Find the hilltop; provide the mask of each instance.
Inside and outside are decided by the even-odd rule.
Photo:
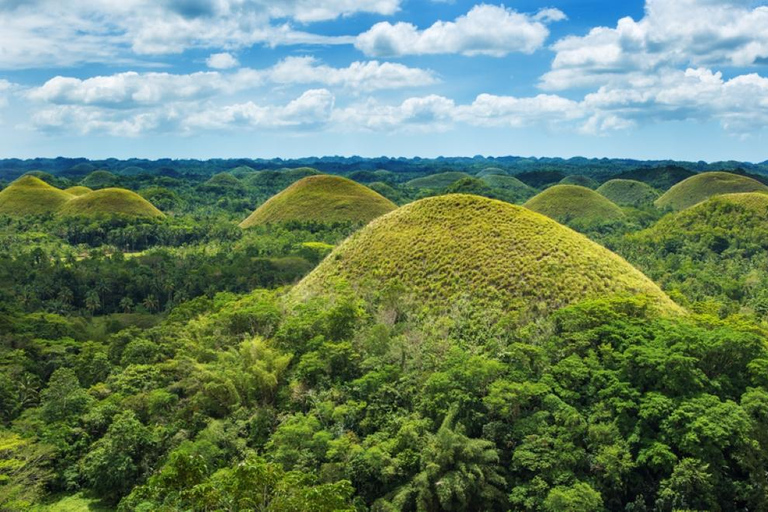
[[[735,174],[723,172],[708,172],[693,176],[675,185],[653,203],[658,207],[663,209],[682,210],[701,202],[713,196],[733,193],[752,192],[768,192],[768,187],[758,181],[751,178]]]
[[[569,175],[562,179],[558,184],[567,185],[575,185],[584,187],[592,189],[596,189],[598,187],[599,183],[595,180],[587,176],[581,175]]]
[[[64,205],[58,213],[62,216],[106,216],[147,217],[164,217],[164,214],[148,201],[132,191],[116,188],[106,188],[73,198]]]
[[[536,194],[536,190],[521,181],[513,176],[497,175],[488,175],[481,178],[483,182],[493,189],[503,191],[508,194],[512,202],[522,202],[532,197]]]
[[[526,202],[524,206],[529,209],[547,216],[563,223],[576,223],[580,225],[599,223],[620,219],[624,217],[623,211],[615,204],[596,192],[588,188],[574,185],[557,185],[547,189]]]
[[[52,186],[38,178],[33,176],[22,176],[0,192],[0,215],[20,216],[44,214],[56,211],[64,204],[68,202],[74,196]]]
[[[652,204],[659,196],[659,192],[647,184],[636,180],[618,179],[614,179],[608,181],[599,187],[596,191],[614,203],[621,206],[631,206],[635,207],[639,206]]]
[[[92,192],[93,190],[87,187],[83,186],[74,186],[66,189],[63,191],[73,196],[80,196]]]
[[[653,283],[620,257],[576,232],[525,208],[494,200],[468,195],[445,195],[416,201],[376,220],[346,240],[292,291],[292,297],[299,299],[327,292],[338,279],[346,281],[359,291],[373,296],[390,284],[397,283],[427,309],[446,310],[464,298],[475,306],[495,304],[507,311],[522,313],[553,310],[586,298],[617,294],[646,294],[659,307],[668,311],[679,311],[678,307]]]
[[[413,188],[429,189],[440,190],[444,189],[458,181],[467,178],[472,178],[468,173],[449,171],[414,179],[406,182],[406,186]]]
[[[613,178],[634,180],[643,182],[658,190],[666,190],[690,177],[695,175],[696,173],[690,170],[676,166],[663,166],[665,167],[644,168],[626,171],[614,176]]]
[[[395,204],[373,190],[351,180],[337,176],[320,175],[303,178],[267,201],[239,225],[243,228],[259,225],[292,221],[329,223],[341,222],[366,223],[377,217],[397,208]]]
[[[118,181],[118,177],[109,171],[103,170],[98,170],[91,173],[80,182],[81,185],[94,189],[113,187]]]
[[[503,169],[496,167],[488,167],[483,169],[476,174],[476,177],[481,178],[488,176],[500,176],[509,175],[509,172]]]

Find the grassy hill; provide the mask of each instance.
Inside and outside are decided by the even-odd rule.
[[[585,187],[570,185],[556,185],[542,192],[525,203],[525,207],[563,223],[574,223],[580,225],[588,225],[616,220],[624,217],[623,211],[615,204],[596,192]]]
[[[654,202],[656,206],[663,209],[682,210],[701,202],[713,196],[732,193],[753,192],[768,192],[767,186],[751,178],[730,173],[722,172],[708,172],[693,176],[675,185]]]
[[[515,203],[520,203],[525,201],[532,197],[536,194],[536,190],[512,176],[498,175],[488,175],[481,178],[482,182],[495,191],[503,192],[506,200]]]
[[[374,221],[345,241],[293,290],[292,297],[299,299],[326,292],[337,279],[342,279],[359,291],[373,296],[392,283],[399,283],[420,304],[434,311],[449,309],[462,299],[467,299],[474,307],[494,303],[509,312],[526,313],[553,310],[586,298],[617,294],[646,294],[661,309],[679,312],[678,307],[653,283],[620,257],[572,230],[530,210],[503,202],[469,195],[444,195],[414,202]]]
[[[20,216],[44,214],[56,211],[64,204],[68,202],[73,196],[48,184],[34,176],[22,176],[0,192],[0,215]]]
[[[58,213],[62,216],[106,216],[147,217],[164,217],[163,213],[145,199],[132,191],[116,188],[106,188],[73,198],[64,205]]]
[[[448,171],[443,173],[435,174],[411,180],[405,183],[407,186],[413,188],[428,189],[441,190],[446,188],[459,180],[472,177],[468,174],[463,172]]]
[[[558,183],[567,176],[562,172],[554,170],[542,170],[540,171],[529,171],[521,173],[515,175],[519,180],[534,188],[540,189],[546,186]]]
[[[656,190],[649,185],[640,181],[623,179],[612,179],[600,186],[596,191],[614,203],[621,206],[631,206],[635,207],[652,204],[660,195]]]
[[[596,189],[599,185],[597,181],[587,176],[581,175],[569,175],[562,179],[558,184],[569,185],[575,185],[584,187],[592,189]]]
[[[483,169],[476,174],[476,177],[481,178],[488,176],[500,176],[509,175],[510,173],[506,170],[496,167],[489,167]]]
[[[99,170],[91,173],[80,182],[81,185],[94,189],[112,187],[116,185],[118,181],[118,177],[109,171]]]
[[[692,176],[695,176],[694,172],[681,167],[673,166],[664,166],[666,167],[646,168],[638,169],[621,173],[614,177],[618,179],[626,179],[640,181],[645,183],[656,189],[664,191]]]
[[[87,194],[93,191],[93,190],[87,187],[83,186],[74,186],[63,190],[67,193],[73,196],[79,196]]]
[[[320,175],[303,178],[267,201],[239,225],[244,228],[260,225],[293,221],[330,223],[335,222],[343,222],[366,223],[377,217],[395,209],[397,206],[389,200],[370,189],[360,184],[338,176]]]

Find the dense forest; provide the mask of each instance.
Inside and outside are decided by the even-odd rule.
[[[237,511],[397,511],[485,510],[580,511],[768,510],[768,163],[506,158],[375,159],[328,157],[297,160],[127,160],[44,159],[0,161],[0,510]],[[109,200],[90,195],[113,189]]]

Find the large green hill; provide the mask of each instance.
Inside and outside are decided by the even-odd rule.
[[[562,179],[558,184],[569,185],[574,185],[581,186],[592,189],[596,189],[598,187],[599,183],[594,179],[584,175],[569,175]]]
[[[84,186],[74,186],[66,189],[64,191],[69,194],[73,196],[79,196],[87,194],[93,190]]]
[[[446,310],[465,298],[474,306],[495,304],[508,311],[520,313],[545,312],[588,298],[616,294],[646,294],[661,309],[679,312],[678,307],[653,283],[620,257],[576,232],[525,208],[476,196],[456,194],[424,199],[407,205],[374,221],[345,241],[293,290],[292,296],[297,299],[324,293],[339,279],[347,282],[360,292],[373,296],[394,282],[403,286],[416,302],[433,311]]]
[[[270,199],[262,205],[239,225],[244,228],[260,225],[293,221],[326,223],[343,222],[366,223],[377,217],[395,209],[397,206],[389,200],[363,185],[338,176],[320,175],[303,178]]]
[[[615,204],[596,192],[588,188],[574,185],[556,185],[545,190],[525,203],[525,207],[554,219],[562,223],[573,223],[584,225],[613,221],[624,217],[623,211]]]
[[[536,194],[536,190],[521,181],[513,176],[497,175],[486,175],[481,178],[483,182],[493,189],[503,191],[513,198],[511,202],[522,202],[532,197]]]
[[[34,176],[22,176],[0,192],[0,214],[15,216],[35,215],[54,212],[73,197],[69,194],[54,187]]]
[[[693,176],[675,185],[653,203],[659,208],[677,210],[682,210],[701,202],[715,195],[746,192],[768,192],[767,186],[751,178],[730,173],[722,172],[708,172]]]
[[[95,189],[113,187],[118,183],[118,177],[109,171],[103,170],[98,170],[91,173],[80,182],[80,185]]]
[[[67,202],[58,213],[62,216],[109,216],[142,217],[157,218],[164,217],[164,214],[144,198],[129,190],[116,188],[106,188],[76,197]]]
[[[413,188],[440,190],[444,189],[456,182],[462,179],[471,178],[469,174],[461,172],[450,171],[414,179],[407,182],[406,185]]]
[[[636,180],[618,179],[612,179],[597,188],[597,192],[616,204],[622,206],[631,206],[635,207],[652,204],[660,195],[654,188],[647,184]]]

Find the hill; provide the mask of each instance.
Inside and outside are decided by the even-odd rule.
[[[0,192],[0,215],[20,216],[44,214],[56,211],[73,197],[66,192],[54,187],[34,176],[22,176]]]
[[[64,205],[58,213],[62,216],[114,216],[159,218],[165,215],[145,199],[132,191],[116,188],[106,188],[73,198]]]
[[[118,177],[109,171],[99,170],[91,173],[80,182],[81,185],[94,189],[112,187],[116,185],[118,181]]]
[[[676,184],[696,174],[695,172],[678,166],[664,166],[666,167],[643,168],[630,171],[626,171],[614,176],[614,178],[621,179],[626,179],[644,182],[654,188],[663,191],[667,190]]]
[[[658,287],[620,257],[576,232],[525,208],[490,199],[467,195],[445,195],[416,201],[376,220],[346,240],[292,291],[292,296],[297,299],[325,293],[338,278],[346,281],[354,288],[372,296],[394,283],[400,283],[416,301],[427,309],[436,311],[448,309],[464,298],[473,306],[495,304],[507,311],[521,313],[551,311],[586,298],[617,294],[646,294],[660,308],[670,311],[680,310]]]
[[[87,194],[93,191],[93,190],[87,187],[83,186],[74,186],[63,190],[67,193],[73,196],[79,196]]]
[[[481,178],[488,176],[500,176],[509,175],[510,173],[506,170],[496,167],[488,167],[483,169],[476,174],[476,177]]]
[[[521,173],[515,175],[516,178],[528,185],[534,188],[540,189],[546,186],[558,183],[567,176],[563,172],[552,170],[542,170],[540,171],[529,171]]]
[[[303,178],[270,199],[262,205],[239,225],[244,228],[271,223],[281,223],[290,221],[331,223],[340,222],[366,223],[377,217],[395,209],[397,206],[389,200],[365,186],[338,176],[320,175]]]
[[[225,172],[216,174],[204,183],[199,186],[198,189],[204,192],[225,195],[242,195],[246,192],[246,188],[242,181],[231,174]]]
[[[767,186],[751,178],[730,173],[722,172],[708,172],[693,176],[675,185],[653,203],[663,209],[682,210],[701,202],[713,196],[732,193],[751,192],[768,192]]]
[[[596,189],[599,185],[597,181],[587,176],[581,175],[569,175],[562,179],[558,184],[569,185],[574,185],[581,186],[592,189]]]
[[[607,222],[623,218],[624,214],[621,208],[593,190],[583,187],[572,185],[557,185],[547,189],[526,202],[524,206],[529,209],[547,216],[563,223],[573,223],[582,226]]]
[[[532,197],[536,194],[536,190],[521,181],[513,176],[497,175],[489,175],[481,178],[483,182],[493,189],[500,190],[505,192],[515,199],[511,202],[522,202]]]
[[[414,179],[406,182],[406,186],[413,188],[441,190],[462,179],[471,178],[469,174],[462,172],[449,171],[447,172],[436,174]]]
[[[652,204],[660,195],[656,190],[649,185],[639,181],[623,179],[612,179],[600,186],[596,191],[611,201],[621,206],[630,206],[635,207]]]

